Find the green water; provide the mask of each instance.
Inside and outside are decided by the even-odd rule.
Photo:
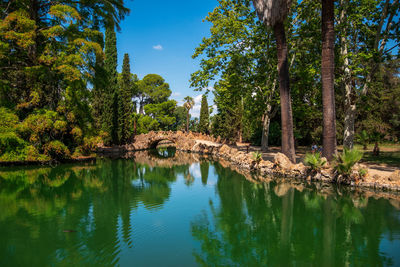
[[[250,183],[241,175],[217,163],[205,160],[199,161],[192,155],[176,155],[166,159],[164,150],[159,156],[150,156],[143,153],[135,159],[101,160],[91,165],[61,165],[54,168],[14,168],[0,169],[0,266],[217,266],[343,266],[347,264],[351,266],[400,266],[400,214],[398,201],[371,196],[361,191],[357,193],[333,187],[275,182],[260,184]]]

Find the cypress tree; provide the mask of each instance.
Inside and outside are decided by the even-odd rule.
[[[125,53],[123,61],[122,71],[121,78],[119,104],[119,125],[118,134],[120,143],[124,144],[128,142],[130,137],[131,121],[133,105],[132,104],[132,82],[130,69],[129,54]]]
[[[118,144],[118,91],[117,68],[117,56],[116,39],[116,35],[114,25],[110,25],[106,27],[105,48],[105,59],[104,68],[106,72],[107,76],[107,80],[104,97],[104,101],[102,125],[103,130],[110,135],[108,140],[106,140],[106,143],[110,144]]]
[[[202,133],[207,134],[209,130],[209,109],[206,95],[204,94],[203,94],[201,103],[200,118],[199,127],[199,131]]]
[[[105,81],[105,76],[106,76],[104,68],[104,60],[102,56],[96,55],[96,59],[94,69],[94,74],[92,94],[92,115],[94,119],[95,127],[96,130],[102,129],[103,112],[104,102],[104,89],[106,84]],[[97,41],[101,46],[104,50],[104,37],[102,34],[97,40]],[[99,25],[95,25],[95,30],[99,30]]]

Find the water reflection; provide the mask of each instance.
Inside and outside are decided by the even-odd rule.
[[[296,265],[339,266],[348,265],[367,266],[393,265],[400,264],[397,253],[385,254],[392,249],[399,251],[400,215],[399,210],[384,199],[366,198],[366,194],[356,195],[349,191],[329,186],[323,190],[316,191],[312,186],[307,186],[273,182],[262,184],[251,184],[226,168],[218,167],[218,163],[216,169],[219,177],[217,187],[220,204],[216,205],[212,200],[209,205],[210,213],[204,210],[191,223],[192,236],[201,243],[201,249],[193,251],[197,263],[203,266],[287,266]]]
[[[103,159],[92,165],[63,165],[52,168],[9,168],[0,170],[0,266],[36,266],[59,265],[77,266],[98,265],[105,266],[134,264],[143,257],[141,265],[149,266],[148,261],[152,260],[159,265],[190,265],[196,263],[202,265],[307,265],[311,262],[317,265],[382,265],[399,264],[393,253],[383,254],[389,248],[393,249],[398,244],[400,231],[399,210],[394,207],[400,203],[395,198],[390,201],[363,192],[359,194],[329,186],[295,184],[280,182],[258,184],[250,183],[241,175],[213,161],[199,160],[196,155],[175,151],[173,157],[164,157],[144,151],[127,155],[128,159],[117,160]],[[179,257],[174,256],[177,250],[181,253]],[[154,251],[162,251],[155,255],[150,255]]]

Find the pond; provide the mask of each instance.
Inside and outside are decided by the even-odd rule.
[[[170,154],[163,150],[155,154],[140,152],[126,159],[99,159],[95,164],[81,165],[61,165],[54,167],[17,167],[0,169],[0,266],[222,266],[289,266],[293,265],[338,266],[348,265],[361,266],[400,266],[400,204],[398,200],[381,198],[369,192],[357,192],[319,184],[310,185],[272,180],[268,183],[257,184],[250,182],[242,175],[219,163],[190,154],[178,152]]]

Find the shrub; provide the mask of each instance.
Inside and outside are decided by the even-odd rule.
[[[1,117],[0,124],[0,132],[5,132],[14,131],[15,126],[19,123],[18,116],[13,113],[9,110],[3,107],[1,107],[0,110],[0,119]]]
[[[338,174],[342,175],[346,177],[349,177],[352,171],[354,165],[362,159],[363,155],[363,153],[355,149],[353,149],[349,150],[345,148],[342,154],[340,154],[335,158],[336,160],[336,164],[334,168]]]
[[[78,127],[74,127],[71,131],[71,133],[73,137],[75,142],[81,143],[83,134],[81,129]]]
[[[311,170],[315,172],[319,172],[327,162],[322,158],[320,153],[307,153],[304,159],[304,161],[305,165],[310,167]]]
[[[26,142],[19,137],[17,135],[15,132],[3,132],[5,133],[0,133],[0,161],[20,161],[25,160],[27,152],[26,150],[27,144]]]
[[[50,157],[46,155],[42,154],[38,153],[40,152],[33,146],[31,145],[26,148],[27,153],[26,154],[26,160],[31,161],[45,161],[50,160]]]
[[[27,146],[26,142],[19,137],[17,135],[15,132],[3,132],[5,133],[0,133],[0,154],[6,152],[19,150],[24,148]]]
[[[53,159],[60,160],[65,159],[70,157],[70,152],[68,148],[61,142],[57,140],[58,141],[52,141],[44,145],[44,153],[49,156]]]
[[[98,144],[104,143],[102,137],[98,136],[87,138],[89,137],[85,137],[83,142],[82,149],[83,154],[88,155],[92,152],[96,151]]]
[[[366,150],[367,148],[368,143],[370,138],[368,134],[364,129],[360,134],[357,135],[357,139],[360,144],[363,145],[363,149]]]
[[[262,158],[262,154],[259,152],[257,151],[252,153],[252,158],[253,160],[256,164],[257,165],[261,162]]]

